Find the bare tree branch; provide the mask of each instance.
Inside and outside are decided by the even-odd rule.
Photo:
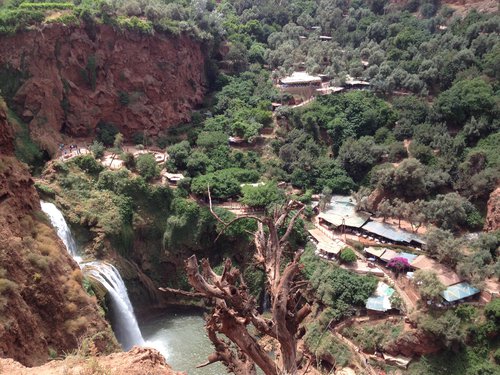
[[[221,362],[232,372],[239,375],[251,375],[256,374],[255,366],[260,367],[266,375],[298,374],[298,358],[303,358],[297,355],[297,332],[301,323],[312,310],[302,297],[302,288],[307,284],[298,278],[301,270],[300,259],[301,251],[296,252],[294,259],[285,266],[283,264],[283,254],[296,221],[302,213],[304,206],[292,201],[281,207],[275,207],[270,216],[262,218],[250,217],[257,221],[257,231],[253,233],[255,246],[254,260],[265,269],[267,285],[272,304],[271,318],[265,318],[258,312],[256,299],[250,294],[239,270],[233,266],[230,260],[226,259],[221,276],[214,272],[207,259],[202,259],[200,265],[195,255],[184,261],[189,282],[196,292],[211,300],[216,305],[206,320],[207,333],[215,349],[206,362],[198,366],[206,366],[216,362]],[[252,332],[254,328],[261,335],[268,335],[279,342],[279,350],[274,359],[265,349]],[[241,218],[236,218],[226,224],[213,210],[210,189],[208,189],[210,211],[218,221],[224,224],[224,230]],[[278,234],[286,223],[287,227],[283,235]],[[221,339],[217,334],[225,335],[230,342]],[[290,217],[292,210],[297,211]]]

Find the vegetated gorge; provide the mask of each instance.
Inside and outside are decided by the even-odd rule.
[[[377,0],[193,0],[49,1],[0,0],[0,372],[8,374],[267,374],[325,374],[500,375],[500,85],[500,15],[497,1]]]

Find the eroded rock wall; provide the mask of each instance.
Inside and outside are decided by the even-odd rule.
[[[97,124],[101,121],[115,124],[127,138],[144,131],[153,136],[168,128],[189,120],[192,108],[202,102],[205,82],[204,65],[205,58],[200,43],[187,36],[144,35],[127,31],[117,31],[108,25],[80,26],[65,26],[61,24],[48,24],[36,29],[0,39],[0,68],[11,76],[11,86],[15,92],[9,103],[29,124],[33,136],[46,149],[54,151],[62,133],[77,137],[93,137]]]
[[[82,275],[80,269],[68,254],[63,244],[40,211],[39,198],[27,166],[19,162],[13,155],[12,134],[10,126],[6,120],[4,107],[0,105],[0,299],[0,357],[9,357],[29,366],[45,363],[51,356],[70,352],[78,347],[86,337],[88,347],[97,352],[111,351],[117,347],[109,326],[99,313],[95,297],[90,297],[82,288]]]

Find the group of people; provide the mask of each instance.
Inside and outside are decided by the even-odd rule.
[[[69,147],[69,152],[66,148],[67,145],[66,145],[62,143],[60,144],[59,145],[59,149],[63,157],[69,153],[71,153],[75,150],[77,155],[81,154],[80,148],[76,145],[78,144],[71,144],[67,147]]]

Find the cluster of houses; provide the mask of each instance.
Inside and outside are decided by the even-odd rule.
[[[343,196],[334,196],[326,209],[318,214],[316,228],[309,230],[311,237],[316,244],[316,255],[328,260],[335,260],[343,249],[348,246],[346,242],[350,240],[360,242],[365,245],[364,253],[368,267],[363,268],[364,260],[358,261],[362,265],[352,269],[356,272],[384,276],[391,273],[389,263],[396,258],[403,258],[406,268],[403,277],[399,277],[398,282],[404,289],[409,298],[416,301],[420,298],[417,287],[413,279],[415,270],[426,270],[435,272],[438,279],[446,288],[441,294],[442,300],[437,306],[448,306],[456,303],[473,300],[480,295],[482,301],[487,302],[498,295],[498,283],[488,283],[483,291],[471,285],[451,269],[421,253],[425,246],[425,241],[419,234],[410,232],[390,224],[371,219],[369,213],[358,211],[352,198]],[[392,309],[391,301],[395,289],[381,281],[376,291],[366,302],[367,311],[384,312]],[[404,247],[405,251],[399,249]]]
[[[425,247],[425,240],[418,234],[409,232],[396,226],[386,223],[371,219],[369,213],[361,211],[357,211],[354,201],[351,197],[341,196],[333,196],[330,203],[326,209],[318,215],[319,224],[330,230],[337,231],[355,238],[354,239],[364,243],[374,243],[398,245],[412,247],[419,250]]]
[[[295,71],[289,76],[279,79],[278,86],[283,93],[302,95],[304,96],[311,97],[319,95],[326,95],[341,92],[347,90],[361,90],[370,88],[370,82],[348,76],[342,86],[330,86],[330,78],[326,75],[311,75],[304,71]]]
[[[435,273],[438,279],[446,288],[441,294],[444,301],[438,305],[446,306],[458,302],[464,302],[479,294],[480,290],[474,287],[467,282],[462,280],[457,273],[440,263],[424,255],[420,255],[404,252],[397,252],[392,249],[369,247],[364,250],[369,259],[386,267],[388,263],[395,258],[402,258],[406,259],[408,266],[405,275],[406,280],[402,281],[406,287],[414,288],[412,281],[415,271],[422,270],[431,271]],[[419,295],[416,291],[412,295]]]

